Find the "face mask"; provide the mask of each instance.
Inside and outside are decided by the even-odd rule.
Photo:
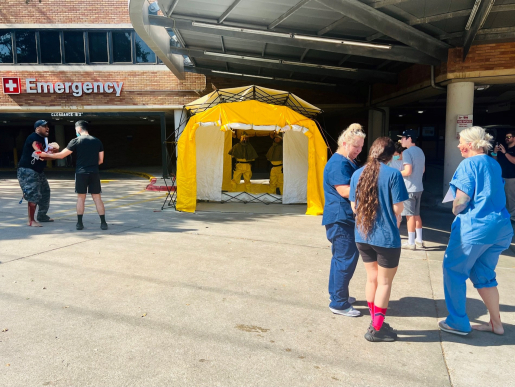
[[[400,159],[400,155],[394,155],[393,158],[393,160],[399,160]]]

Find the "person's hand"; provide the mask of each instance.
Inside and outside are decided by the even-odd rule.
[[[50,147],[55,151],[60,149],[60,147],[58,143],[57,142],[53,142],[49,144],[48,143],[49,147]]]
[[[506,151],[503,145],[501,144],[499,144],[499,150],[504,154],[506,154]]]
[[[39,158],[44,161],[44,160],[49,159],[49,157],[48,153],[42,152],[39,154]]]
[[[493,152],[496,153],[498,153],[500,148],[499,149],[499,145],[496,145],[494,148]]]

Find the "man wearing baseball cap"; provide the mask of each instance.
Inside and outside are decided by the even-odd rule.
[[[404,209],[402,215],[406,216],[407,220],[408,238],[408,242],[402,245],[402,249],[416,250],[416,248],[424,248],[425,246],[422,237],[422,220],[420,214],[420,210],[421,198],[423,190],[423,175],[425,171],[425,156],[423,151],[414,144],[418,138],[418,132],[409,128],[397,137],[401,137],[401,145],[406,149],[403,153],[403,165],[404,169],[401,172],[410,198],[404,202]]]
[[[20,161],[19,160],[17,175],[20,186],[23,192],[23,197],[28,203],[28,220],[27,225],[34,227],[41,227],[40,222],[53,222],[53,219],[47,216],[50,202],[50,187],[43,171],[47,163],[38,157],[41,153],[50,149],[59,149],[57,143],[48,144],[49,129],[47,120],[37,120],[34,125],[35,132],[28,136],[24,144]],[[38,207],[37,222],[34,218],[36,207]]]

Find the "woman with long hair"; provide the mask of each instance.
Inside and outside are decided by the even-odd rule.
[[[345,316],[354,317],[360,316],[360,312],[352,307],[355,298],[349,296],[349,284],[354,273],[359,255],[356,246],[354,236],[354,216],[350,205],[349,194],[351,177],[358,167],[356,159],[363,147],[365,135],[360,124],[352,124],[338,137],[338,149],[325,165],[323,182],[325,201],[322,223],[326,228],[327,239],[332,243],[332,256],[329,279],[330,309],[333,313]]]
[[[401,174],[398,170],[385,165],[391,160],[395,150],[394,142],[388,137],[382,137],[375,140],[370,149],[366,165],[355,172],[351,179],[350,196],[351,206],[356,215],[356,244],[364,262],[367,274],[366,297],[372,320],[365,337],[370,342],[395,341],[397,337],[396,333],[388,324],[384,323],[391,291],[392,282],[398,267],[401,251],[401,242],[399,230],[397,226],[397,215],[401,213],[404,207],[403,202],[408,199],[408,194]]]
[[[456,217],[451,228],[451,233],[443,262],[443,272],[445,301],[449,314],[447,318],[439,322],[440,330],[459,335],[467,335],[472,329],[502,335],[504,331],[500,318],[499,297],[495,271],[501,252],[509,248],[513,235],[513,230],[510,221],[510,215],[506,208],[506,198],[501,168],[497,161],[487,155],[493,139],[482,127],[471,127],[460,132],[460,141],[458,147],[464,159],[458,166],[450,183],[450,188],[455,198],[453,202],[453,213]],[[471,326],[466,311],[466,281],[469,277],[487,307],[490,317],[489,323]]]

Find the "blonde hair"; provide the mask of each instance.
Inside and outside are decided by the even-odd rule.
[[[467,129],[462,130],[459,134],[462,139],[467,143],[471,143],[473,150],[478,150],[482,149],[486,154],[492,147],[491,141],[493,140],[493,136],[487,133],[483,128],[478,126],[474,126]]]
[[[338,138],[337,142],[339,147],[343,146],[343,143],[349,143],[353,141],[354,139],[359,138],[363,138],[363,140],[366,136],[361,125],[357,123],[353,123],[346,129],[342,132]]]

